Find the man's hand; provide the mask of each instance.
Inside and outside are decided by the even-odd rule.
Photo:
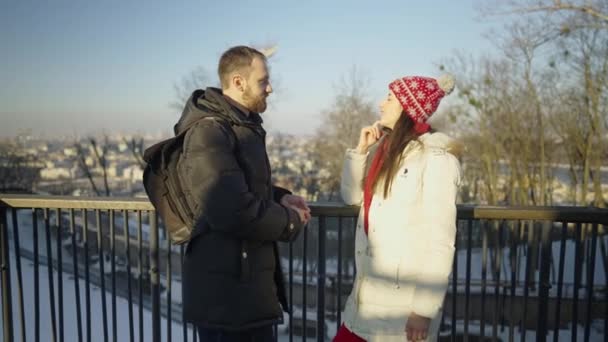
[[[417,315],[415,313],[411,313],[406,323],[405,328],[406,336],[408,341],[422,341],[426,339],[428,335],[428,331],[431,319],[429,318]]]
[[[304,198],[294,195],[287,194],[282,197],[279,203],[284,206],[292,209],[298,212],[301,221],[305,224],[310,220],[311,216],[311,212]]]

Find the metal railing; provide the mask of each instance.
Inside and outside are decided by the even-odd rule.
[[[2,320],[3,340],[101,341],[197,341],[196,329],[182,321],[180,286],[184,248],[170,245],[150,203],[143,199],[94,198],[0,195],[0,225]],[[577,207],[498,207],[458,206],[458,231],[453,273],[444,305],[440,340],[447,340],[503,340],[550,339],[592,340],[600,336],[606,339],[608,327],[607,259],[606,255],[608,210]],[[288,300],[295,313],[285,317],[285,323],[275,328],[278,341],[291,341],[295,339],[323,341],[331,338],[341,323],[341,312],[354,280],[354,234],[358,208],[333,203],[312,205],[314,219],[295,242],[280,245],[281,256],[288,281]]]

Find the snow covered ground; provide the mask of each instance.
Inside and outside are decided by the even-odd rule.
[[[603,325],[603,321],[594,321],[591,326],[589,338],[589,341],[594,342],[604,341]],[[573,341],[572,325],[566,328],[558,331],[558,341]],[[481,327],[478,321],[474,322],[469,322],[468,331],[469,336],[481,336]],[[510,337],[511,333],[507,325],[504,330],[498,327],[497,338],[502,341],[510,341]],[[536,331],[530,330],[525,330],[525,341],[536,341]],[[584,341],[584,327],[578,324],[575,342],[576,341]],[[516,327],[513,332],[513,340],[524,340],[524,334]],[[456,327],[456,335],[464,335],[464,322],[458,320]],[[488,338],[493,336],[492,326],[485,324],[484,337]],[[547,335],[546,341],[553,341],[555,333],[552,329]],[[440,336],[450,336],[451,330],[441,331]]]
[[[565,242],[564,265],[564,275],[562,293],[562,297],[573,298],[576,252],[576,245],[574,241],[570,240]],[[608,236],[603,236],[598,238],[595,256],[595,266],[593,272],[594,277],[593,282],[594,288],[604,288],[604,293],[594,291],[594,298],[604,298],[606,294],[607,279],[606,274],[606,261],[602,256],[599,244],[603,240],[604,244],[608,245]],[[551,267],[550,279],[551,287],[549,295],[556,297],[558,289],[558,277],[561,246],[561,242],[556,241],[552,243],[552,254],[554,263]],[[480,248],[473,248],[471,252],[471,279],[474,284],[482,279],[482,252]],[[509,261],[510,255],[510,248],[503,248],[501,255],[501,272],[500,276],[501,282],[510,282],[512,277],[511,265]],[[525,282],[526,258],[524,252],[525,246],[518,246],[517,251],[519,262],[515,274],[518,284]],[[463,282],[466,278],[467,250],[459,250],[457,256],[458,260],[457,279]],[[579,298],[586,296],[587,276],[587,268],[590,261],[590,257],[582,266],[581,287],[579,291]],[[488,253],[486,276],[487,281],[492,281],[492,272],[490,266],[492,262],[490,253]],[[482,288],[478,285],[471,285],[471,293],[480,292]],[[516,290],[516,295],[523,295],[523,286],[519,286]],[[530,281],[538,284],[538,273]],[[464,286],[459,286],[458,291],[464,291]],[[536,292],[532,291],[528,295],[535,296]],[[583,249],[583,254],[591,255]]]

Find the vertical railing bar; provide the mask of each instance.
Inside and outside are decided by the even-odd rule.
[[[522,338],[525,342],[526,336],[526,327],[529,290],[530,288],[530,264],[532,261],[530,254],[531,246],[530,248],[530,243],[533,243],[531,234],[533,234],[534,228],[531,222],[524,222],[522,228],[523,232],[522,235],[524,238],[524,244],[522,250],[522,254],[525,255],[524,276],[524,304],[522,312],[522,318],[519,327]]]
[[[471,266],[472,239],[472,221],[468,219],[467,224],[467,247],[466,254],[465,293],[465,309],[464,332],[463,341],[468,342],[469,336],[470,305]]]
[[[519,271],[519,259],[520,231],[523,229],[521,221],[514,221],[512,226],[510,244],[510,250],[509,252],[511,273],[510,290],[510,298],[509,321],[509,342],[513,342],[514,338],[515,322],[515,312],[516,294],[517,282]]]
[[[578,309],[579,293],[581,278],[582,248],[581,250],[582,236],[582,227],[581,223],[576,223],[575,240],[575,258],[574,283],[572,309],[572,341],[576,342],[578,326]]]
[[[502,272],[503,252],[504,254],[503,247],[505,246],[504,235],[504,230],[505,226],[499,223],[498,230],[498,252],[499,250],[498,257],[498,283],[503,286],[500,280]],[[506,294],[506,290],[507,289],[503,290],[503,295],[502,300],[498,301],[497,311],[500,312],[503,317],[504,307],[503,307],[505,300]],[[502,324],[501,331],[504,331],[504,317],[501,321]]]
[[[289,342],[293,342],[293,317],[294,313],[293,294],[294,271],[293,268],[293,241],[290,241],[288,246],[289,250],[289,276],[288,274],[289,280],[289,308],[290,312],[289,317]]]
[[[502,296],[500,297],[499,306],[501,314],[500,324],[501,328],[500,331],[503,332],[505,331],[506,321],[506,317],[505,317],[503,309],[504,309],[508,294],[508,286],[506,280],[501,283]],[[501,252],[502,256],[504,256],[504,252],[502,249]],[[501,258],[503,263],[505,258]],[[501,229],[504,229],[504,226],[501,226]],[[505,271],[505,279],[506,277],[506,269]]]
[[[303,247],[302,280],[302,291],[303,295],[302,308],[302,326],[303,332],[302,337],[302,341],[306,342],[307,333],[306,329],[307,317],[307,287],[308,289],[307,282],[307,245],[308,229],[304,229],[303,238]]]
[[[166,278],[167,284],[166,288],[167,300],[167,341],[171,342],[172,340],[171,334],[172,316],[171,307],[172,309],[172,275],[171,258],[172,254],[171,245],[171,240],[167,235],[167,273]]]
[[[70,208],[70,230],[72,250],[72,255],[74,279],[75,298],[76,304],[76,316],[77,326],[78,340],[83,342],[82,323],[82,314],[79,282],[80,282],[78,266],[77,247],[76,237],[75,210]]]
[[[325,331],[324,327],[325,323],[325,298],[326,276],[326,216],[323,215],[319,217],[318,243],[317,274],[317,322],[316,333],[318,342],[323,342],[325,337]]]
[[[17,210],[13,208],[11,211],[12,216],[13,236],[15,258],[17,275],[17,283],[18,287],[17,291],[18,301],[18,312],[20,323],[20,328],[21,339],[23,342],[27,341],[26,337],[25,320],[24,304],[23,293],[23,283],[21,263],[21,249],[19,235],[19,228],[17,216]]]
[[[593,223],[592,226],[591,248],[590,255],[588,259],[587,285],[587,303],[585,324],[584,341],[588,342],[590,337],[590,329],[592,321],[591,313],[592,309],[593,299],[593,287],[595,272],[595,265],[597,248],[598,230],[598,223]]]
[[[115,211],[111,209],[109,211],[110,239],[111,277],[111,289],[112,299],[111,303],[112,319],[112,331],[113,341],[117,342],[118,338],[117,330],[117,305],[116,282],[116,242],[115,219]]]
[[[62,214],[61,209],[57,209],[56,223],[57,229],[57,237],[56,241],[57,255],[57,269],[58,275],[57,279],[58,301],[59,331],[59,341],[62,342],[64,341],[64,320],[63,285],[63,266],[62,253],[63,245],[62,247],[63,235]]]
[[[493,340],[497,340],[498,330],[498,322],[500,303],[499,305],[500,297],[500,288],[501,284],[500,275],[501,271],[500,271],[502,248],[501,243],[501,236],[500,224],[495,230],[495,246],[493,258],[493,277],[495,281],[494,296],[494,302],[495,304],[493,318]]]
[[[127,273],[127,289],[128,309],[129,331],[129,341],[133,342],[135,340],[134,333],[133,301],[132,294],[132,283],[131,262],[131,258],[130,247],[131,241],[129,227],[129,214],[128,210],[123,210],[123,231],[125,238],[126,263]]]
[[[105,259],[103,245],[103,236],[101,220],[101,213],[99,209],[95,210],[96,215],[97,235],[97,246],[98,258],[100,269],[100,278],[101,292],[100,290],[102,305],[102,321],[104,341],[108,342],[108,330],[107,307],[106,302],[105,279],[105,266],[104,268]]]
[[[601,257],[600,259],[602,262],[604,270],[604,274],[608,274],[608,255],[606,249],[605,243],[605,239],[602,237],[599,242]],[[606,231],[606,225],[602,225],[603,229],[602,231]]]
[[[525,245],[526,257],[526,262],[524,282],[524,304],[523,309],[521,330],[522,342],[525,342],[526,336],[526,332],[527,310],[529,294],[530,280],[530,271],[532,264],[531,251],[533,247],[531,245],[534,241],[534,226],[533,222],[528,222],[528,232],[526,241]]]
[[[185,319],[184,310],[182,310],[182,328],[183,342],[187,342],[188,338],[188,336],[187,323]],[[180,246],[180,265],[184,265],[184,257],[185,245],[183,244],[181,245]],[[183,267],[181,267],[182,273],[181,277],[183,280]]]
[[[91,312],[91,304],[90,281],[89,256],[89,245],[88,236],[89,232],[88,221],[88,213],[87,209],[82,209],[83,225],[82,229],[83,233],[83,243],[85,258],[85,292],[86,320],[86,324],[87,332],[86,341],[90,342],[92,337]]]
[[[501,311],[501,316],[500,323],[501,327],[500,330],[502,334],[510,327],[506,326],[509,324],[507,315],[505,313],[507,306],[507,302],[509,298],[509,291],[508,274],[506,266],[507,266],[506,261],[508,259],[505,255],[505,251],[503,249],[503,255],[502,261],[504,269],[504,275],[505,279],[501,283],[502,295],[499,303]],[[504,241],[503,247],[506,247],[507,241]]]
[[[33,264],[34,272],[34,323],[35,327],[34,336],[34,341],[39,342],[40,340],[40,295],[39,256],[39,246],[38,223],[38,216],[36,208],[32,208],[33,239],[34,259],[34,266]]]
[[[159,262],[159,236],[156,212],[154,211],[149,211],[150,225],[150,278],[152,302],[152,338],[153,342],[160,342],[161,340],[160,300],[160,285]]]
[[[458,278],[458,257],[459,253],[458,250],[459,240],[458,236],[460,232],[459,228],[456,233],[455,244],[455,251],[453,263],[452,282],[452,302],[451,329],[451,341],[454,342],[456,341],[456,328],[457,308]]]
[[[336,329],[338,330],[341,324],[341,312],[342,302],[341,298],[342,290],[342,263],[343,259],[342,254],[342,241],[343,221],[343,217],[339,215],[338,222],[338,243],[337,256],[338,254],[337,263],[337,303],[336,312],[337,316],[336,321]]]
[[[277,342],[278,342],[278,326],[279,325],[275,324],[273,326],[273,331],[274,341]]]
[[[140,342],[144,341],[143,309],[143,288],[144,284],[143,279],[143,267],[144,259],[143,252],[142,229],[142,211],[138,209],[137,214],[137,222],[138,228],[137,232],[138,254],[138,310],[139,318],[138,322],[139,326],[139,338]]]
[[[567,222],[562,222],[562,225],[560,241],[559,264],[558,269],[557,292],[557,302],[556,309],[555,313],[554,342],[558,342],[559,338],[560,325],[561,321],[561,305],[563,286],[565,259],[566,240],[567,232]]]
[[[540,270],[538,291],[537,336],[537,341],[546,341],[548,330],[547,326],[549,313],[549,291],[551,286],[550,281],[552,246],[551,238],[552,234],[552,222],[542,221],[541,231]]]
[[[604,342],[608,342],[608,298],[605,297],[604,300],[605,313],[604,316]],[[605,239],[603,235],[601,241],[600,247],[601,246],[603,251],[602,255],[602,259],[604,263],[605,271],[604,276],[605,274],[604,281],[608,281],[608,261],[606,258],[605,247],[604,245]],[[608,225],[602,225],[603,229],[603,232],[606,232],[608,228]]]
[[[44,208],[45,232],[46,236],[47,258],[47,264],[49,289],[50,311],[51,315],[51,319],[52,341],[57,341],[56,313],[55,308],[55,293],[54,288],[53,265],[52,252],[50,232],[50,213],[48,208]]]
[[[481,299],[480,334],[480,338],[483,342],[485,334],[485,314],[486,298],[487,276],[487,268],[488,246],[488,238],[487,225],[481,225],[482,233],[482,260]]]
[[[0,259],[1,290],[2,298],[3,337],[4,341],[13,341],[14,334],[13,330],[12,307],[11,278],[10,280],[10,259],[8,235],[8,230],[7,211],[6,207],[0,207]]]

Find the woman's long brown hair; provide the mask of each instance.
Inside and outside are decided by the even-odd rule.
[[[401,161],[403,151],[409,142],[418,138],[418,134],[414,130],[414,122],[409,116],[404,113],[402,113],[395,126],[388,134],[386,143],[388,144],[384,161],[377,176],[372,185],[373,192],[376,192],[377,186],[380,184],[384,184],[384,197],[387,198],[391,190],[392,182],[396,172],[397,172]]]

